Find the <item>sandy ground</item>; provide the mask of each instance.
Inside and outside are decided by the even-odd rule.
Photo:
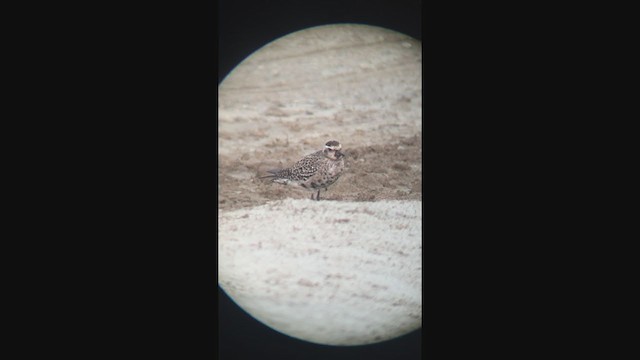
[[[331,207],[321,201],[287,199],[270,202],[262,206],[226,212],[219,217],[220,230],[226,237],[219,247],[220,279],[225,291],[232,294],[235,302],[260,321],[283,333],[317,343],[336,345],[351,345],[373,343],[405,334],[421,326],[422,315],[421,272],[421,207],[418,201],[385,200],[372,202],[331,201]],[[366,231],[353,231],[363,224],[367,226]],[[260,232],[254,223],[263,227]],[[330,233],[318,229],[330,229]]]
[[[375,315],[360,324],[362,330],[385,322],[390,325],[402,318],[410,319],[406,328],[375,334],[361,331],[351,344],[369,343],[396,336],[421,326],[421,255],[405,257],[398,236],[403,237],[402,233],[380,229],[394,229],[397,221],[418,233],[422,223],[421,211],[408,218],[390,219],[392,207],[420,208],[422,197],[422,104],[421,43],[404,35],[378,28],[344,25],[339,27],[322,27],[293,34],[264,47],[240,64],[219,86],[219,249],[228,259],[226,269],[220,269],[220,285],[233,299],[251,302],[253,315],[269,310],[269,304],[282,302],[284,298],[264,294],[278,285],[251,283],[261,278],[260,271],[276,261],[284,265],[298,262],[297,256],[300,246],[316,251],[332,253],[331,245],[321,240],[332,238],[334,227],[310,221],[301,227],[299,214],[310,212],[329,214],[334,224],[340,225],[341,239],[373,239],[383,244],[374,251],[384,251],[391,255],[375,264],[381,272],[397,263],[411,273],[402,274],[398,279],[414,279],[406,292],[409,306],[392,317],[377,319]],[[266,170],[290,166],[303,156],[321,149],[329,139],[341,142],[345,155],[346,169],[340,179],[321,195],[321,201],[309,201],[311,192],[261,179]],[[242,250],[253,242],[262,247],[280,246],[281,253],[259,258],[254,270],[233,265],[253,255]],[[369,296],[358,269],[345,265],[344,272],[354,274],[355,280],[347,286],[357,299]],[[350,250],[367,258],[372,250],[363,242],[354,241]],[[296,334],[304,340],[307,329],[293,317],[286,319],[279,319],[298,329]],[[345,318],[363,304],[355,302],[343,309]],[[303,270],[330,276],[330,270],[320,267]],[[343,337],[358,333],[359,329],[342,326]],[[380,299],[399,290],[390,285],[388,291],[380,293]],[[421,254],[420,238],[411,250]],[[277,236],[274,229],[292,229]],[[393,301],[380,300],[379,304],[394,305]],[[328,338],[313,341],[335,344]],[[319,290],[331,284],[318,282]],[[282,273],[283,279],[295,275]],[[311,306],[308,312],[321,311]],[[279,213],[293,214],[283,218]],[[286,297],[297,295],[297,289]]]
[[[258,180],[265,170],[289,166],[303,156],[321,149],[328,140],[340,140],[346,155],[347,172],[321,198],[337,201],[422,200],[422,136],[421,132],[422,112],[421,46],[419,42],[400,34],[369,27],[355,27],[339,32],[322,29],[299,36],[290,36],[268,45],[245,61],[222,82],[219,94],[219,205],[221,211],[256,206],[271,200],[289,198],[309,198],[311,194]]]

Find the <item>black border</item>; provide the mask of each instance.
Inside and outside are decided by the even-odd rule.
[[[7,16],[17,20],[10,29],[10,76],[8,106],[14,106],[4,123],[16,128],[3,133],[8,141],[6,156],[21,165],[4,173],[19,180],[6,189],[19,200],[10,212],[26,219],[5,243],[25,248],[24,255],[7,273],[22,285],[16,292],[20,303],[11,308],[17,320],[11,332],[27,340],[17,350],[84,358],[215,358],[218,354],[216,273],[216,173],[216,85],[225,70],[217,69],[219,24],[217,3],[129,2],[66,4],[28,4]],[[609,119],[607,97],[597,95],[616,87],[600,79],[626,78],[615,72],[618,56],[607,42],[620,35],[603,31],[616,16],[594,9],[547,4],[450,3],[446,9],[420,2],[422,10],[423,72],[423,113],[424,299],[422,353],[459,357],[483,355],[510,358],[554,353],[556,345],[572,353],[600,346],[594,337],[612,326],[593,326],[588,315],[602,305],[584,306],[602,290],[578,291],[573,284],[591,282],[581,270],[601,261],[598,254],[576,254],[596,222],[588,212],[592,191],[611,189],[591,179],[612,175],[591,163],[607,145],[598,132]],[[284,18],[303,19],[275,9],[276,2],[243,2],[252,22],[241,23],[246,31],[258,20],[281,24]],[[345,9],[361,15],[378,5],[403,3],[392,1],[342,1],[334,6],[311,5],[315,12],[345,20]],[[246,48],[253,49],[293,29],[281,28]],[[377,19],[396,16],[390,11],[370,14]],[[250,32],[233,43],[250,44]],[[19,252],[5,251],[9,259]]]

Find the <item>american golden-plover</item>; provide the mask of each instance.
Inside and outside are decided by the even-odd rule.
[[[271,175],[264,176],[261,178],[270,178],[276,183],[297,185],[312,192],[311,199],[314,200],[314,194],[317,192],[315,200],[319,200],[320,191],[327,188],[335,182],[340,176],[344,169],[344,155],[341,151],[341,145],[338,141],[332,140],[325,144],[324,149],[308,155],[295,163],[292,167],[280,170],[272,170],[268,171]]]

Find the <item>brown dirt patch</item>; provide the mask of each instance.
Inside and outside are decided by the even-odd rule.
[[[346,157],[346,170],[339,180],[325,192],[321,193],[321,201],[365,201],[388,200],[422,200],[422,135],[418,134],[411,137],[399,137],[388,143],[356,147],[349,147],[347,142],[341,139]],[[219,209],[225,211],[261,205],[268,201],[288,198],[301,199],[310,198],[310,192],[295,187],[273,183],[259,177],[265,174],[265,170],[289,166],[307,153],[296,152],[282,139],[276,139],[270,149],[266,149],[263,153],[244,154],[237,159],[221,155],[219,159]],[[277,162],[272,160],[276,151],[283,160]]]

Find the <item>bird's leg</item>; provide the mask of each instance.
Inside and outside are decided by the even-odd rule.
[[[319,201],[320,190],[318,190],[316,197],[316,201]]]

